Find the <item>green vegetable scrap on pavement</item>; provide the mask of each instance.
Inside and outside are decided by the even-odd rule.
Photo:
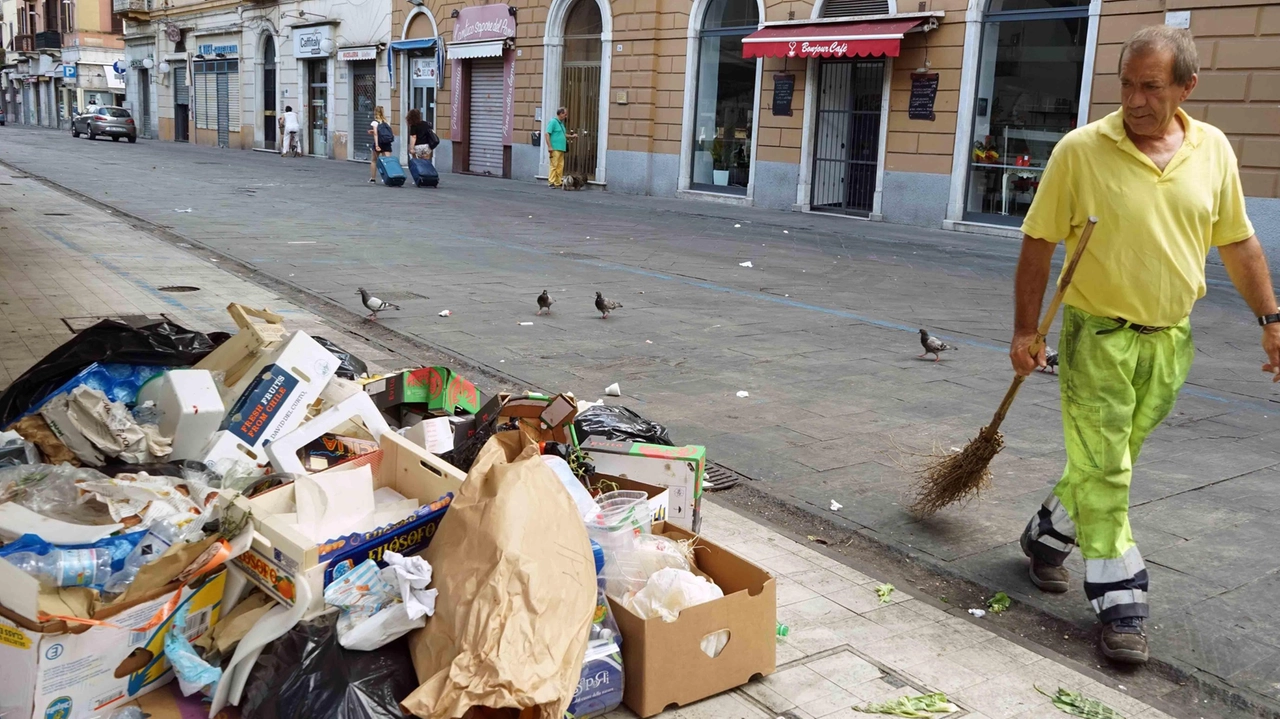
[[[882,714],[905,717],[929,719],[936,714],[948,714],[961,710],[958,706],[949,702],[945,694],[941,693],[935,693],[926,695],[900,698],[879,704],[870,704],[864,707],[852,707],[859,712],[873,714]]]
[[[1036,690],[1051,699],[1055,707],[1067,714],[1085,719],[1125,719],[1122,715],[1110,707],[1097,700],[1086,697],[1081,693],[1068,690],[1060,687],[1055,694],[1050,694],[1036,686]]]
[[[992,598],[987,601],[988,610],[997,614],[1008,610],[1011,604],[1011,598],[1004,592],[998,592]]]
[[[881,604],[887,604],[891,602],[891,594],[894,592],[895,588],[892,584],[879,584],[875,589],[875,591]]]

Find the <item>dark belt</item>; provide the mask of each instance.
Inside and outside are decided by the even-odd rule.
[[[1144,335],[1155,334],[1170,329],[1170,326],[1147,326],[1131,322],[1122,318],[1111,318],[1114,322],[1118,323],[1116,327],[1097,331],[1095,335],[1104,335],[1113,333],[1124,329],[1128,329]]]

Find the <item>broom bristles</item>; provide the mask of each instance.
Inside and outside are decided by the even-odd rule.
[[[929,517],[948,505],[974,498],[988,485],[991,479],[990,462],[1003,447],[1003,437],[999,431],[990,432],[984,427],[975,438],[959,452],[950,454],[923,468],[917,473],[921,481],[916,498],[909,510],[921,517]]]

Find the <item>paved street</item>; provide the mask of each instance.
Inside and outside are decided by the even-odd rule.
[[[1007,447],[995,464],[996,484],[983,500],[919,523],[902,509],[914,454],[963,444],[986,422],[1010,379],[1006,351],[1011,273],[1018,245],[1007,240],[912,229],[819,216],[756,211],[701,203],[555,191],[524,183],[445,175],[438,191],[368,185],[367,166],[148,142],[132,145],[71,139],[68,134],[0,127],[0,160],[117,208],[359,312],[358,285],[405,307],[383,317],[384,326],[540,387],[567,389],[592,400],[617,381],[628,406],[670,427],[675,440],[707,444],[710,457],[757,480],[753,487],[959,575],[1085,627],[1093,622],[1081,590],[1049,598],[1030,587],[1015,539],[1062,468],[1056,378],[1036,375],[1026,385],[1005,426]],[[1280,555],[1273,548],[1280,521],[1275,391],[1258,370],[1257,326],[1218,266],[1212,266],[1209,295],[1195,310],[1198,357],[1176,412],[1148,443],[1135,476],[1133,524],[1151,572],[1153,656],[1210,684],[1224,683],[1251,701],[1280,706]],[[939,364],[920,360],[916,327],[927,327],[961,347]],[[626,305],[605,321],[590,306],[596,290]],[[535,317],[534,297],[545,288],[558,300],[550,317]],[[125,274],[146,255],[114,259]],[[22,203],[7,191],[0,206]]]

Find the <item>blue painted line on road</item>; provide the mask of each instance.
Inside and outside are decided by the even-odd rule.
[[[76,243],[64,237],[56,231],[46,228],[39,228],[39,231],[71,250],[91,257],[106,268],[139,287],[161,302],[176,309],[188,309],[184,304],[171,295],[161,292],[147,282],[136,276],[132,272],[117,265],[101,253],[90,253]]]

